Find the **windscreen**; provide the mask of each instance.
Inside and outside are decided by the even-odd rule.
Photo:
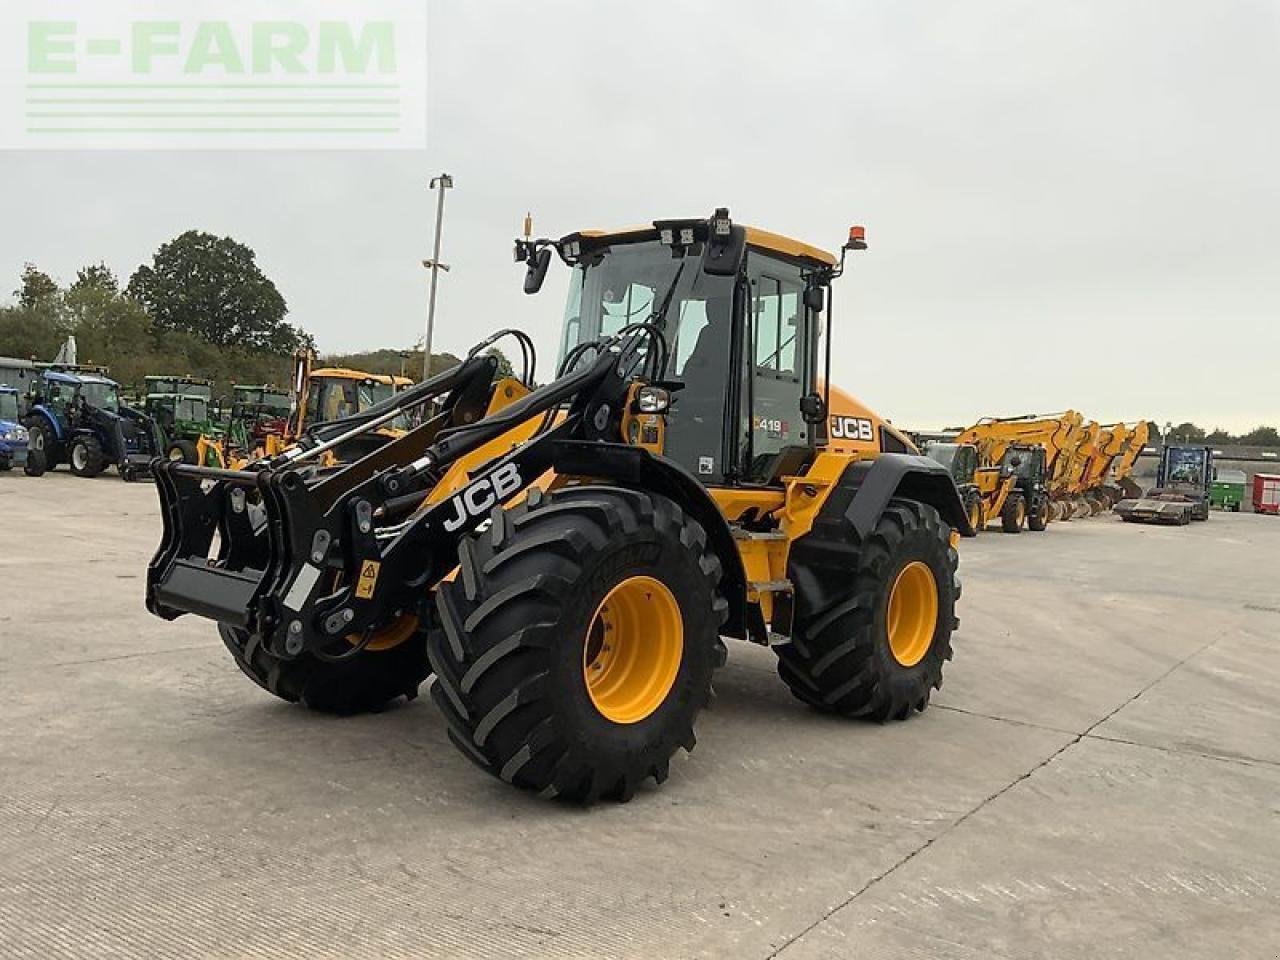
[[[17,421],[19,416],[17,395],[12,393],[0,392],[0,421]]]
[[[1191,448],[1189,449],[1173,448],[1168,451],[1168,463],[1165,485],[1171,487],[1184,487],[1199,488],[1203,486],[1205,465],[1205,450]]]
[[[116,384],[97,382],[86,382],[81,385],[80,393],[85,402],[96,408],[114,413],[119,410],[119,402]]]
[[[621,244],[596,252],[573,270],[566,307],[560,353],[561,362],[574,347],[616,334],[629,324],[649,322],[662,329],[671,355],[663,378],[683,382],[684,386],[674,394],[665,453],[708,483],[722,478],[732,319],[734,277],[713,277],[702,272],[700,245],[678,251],[654,241]]]
[[[177,411],[177,418],[182,420],[195,421],[203,421],[208,419],[208,404],[203,398],[187,397],[179,400]]]
[[[955,458],[958,446],[954,444],[932,442],[925,445],[924,454],[942,465],[951,471]]]
[[[1000,465],[1009,470],[1016,476],[1023,478],[1035,478],[1037,471],[1035,452],[1027,449],[1011,448],[1005,452]]]

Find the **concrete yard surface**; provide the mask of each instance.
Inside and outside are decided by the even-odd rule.
[[[168,624],[146,614],[141,601],[146,562],[160,535],[154,487],[105,476],[87,482],[61,471],[41,479],[0,475],[0,957],[351,958],[512,957],[595,958],[1080,958],[1275,960],[1280,954],[1280,520],[1238,513],[1184,528],[1139,527],[1105,516],[1012,536],[993,531],[962,543],[960,625],[944,688],[925,715],[884,727],[823,717],[795,701],[776,676],[771,651],[734,643],[693,754],[676,758],[670,780],[624,804],[578,809],[524,795],[480,773],[451,746],[429,696],[377,715],[335,720],[272,699],[237,671],[210,623],[190,616]]]

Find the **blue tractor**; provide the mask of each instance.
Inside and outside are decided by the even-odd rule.
[[[106,377],[102,368],[52,367],[44,370],[34,383],[26,425],[30,434],[27,467],[27,474],[39,475],[65,461],[76,476],[93,477],[115,464],[122,478],[129,482],[150,475],[150,463],[161,446],[154,422],[149,417],[120,403],[118,384]]]
[[[20,421],[18,392],[12,387],[0,384],[0,471],[10,471],[16,466],[25,466],[27,461],[27,450],[28,436],[27,431]]]

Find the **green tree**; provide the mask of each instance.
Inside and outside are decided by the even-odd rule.
[[[118,280],[114,273],[102,262],[81,268],[77,273],[77,280],[73,282],[68,291],[69,294],[92,288],[115,292],[119,290]]]
[[[1206,442],[1212,444],[1228,444],[1236,442],[1236,438],[1228,432],[1217,426],[1215,429],[1207,434],[1205,438]]]
[[[106,364],[111,367],[113,377],[123,383],[134,383],[152,370],[146,369],[153,358],[150,348],[152,323],[142,306],[109,284],[101,283],[100,278],[86,283],[76,282],[65,294],[64,300],[69,328],[76,335],[78,352],[81,362]]]
[[[1197,443],[1204,442],[1206,438],[1206,432],[1192,422],[1185,422],[1173,427],[1171,436],[1176,442],[1185,443]]]
[[[26,263],[22,274],[21,285],[14,293],[20,308],[32,310],[51,306],[57,299],[60,292],[57,283],[47,274],[39,270],[31,263]]]
[[[1239,437],[1238,442],[1245,445],[1255,446],[1280,447],[1280,433],[1276,428],[1268,426],[1260,426]]]
[[[229,237],[218,237],[200,231],[189,231],[160,247],[150,265],[140,266],[130,279],[126,293],[144,306],[159,331],[183,331],[193,333],[220,347],[236,345],[276,353],[287,353],[304,342],[301,332],[286,323],[287,304],[273,282],[258,268],[253,250]]]
[[[500,379],[506,377],[514,377],[515,373],[510,359],[498,347],[491,347],[485,351],[487,355],[496,357],[498,361],[498,367],[496,373],[496,377]]]

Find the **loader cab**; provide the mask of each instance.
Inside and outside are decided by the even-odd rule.
[[[947,442],[930,442],[924,447],[923,454],[946,468],[958,486],[975,483],[975,475],[979,465],[977,447],[970,444],[959,444]]]
[[[1044,482],[1046,471],[1045,449],[1038,445],[1014,445],[1008,446],[1001,459],[1001,467],[1022,480],[1040,484]]]
[[[650,226],[614,233],[584,232],[567,236],[555,246],[573,269],[563,323],[560,361],[585,362],[594,355],[589,345],[634,323],[651,323],[662,329],[670,354],[661,378],[671,387],[664,453],[709,485],[778,486],[784,473],[797,473],[824,437],[820,432],[826,417],[817,393],[821,312],[837,260],[825,251],[754,228],[733,226],[731,235],[715,236],[714,218],[710,221],[659,221]]]

